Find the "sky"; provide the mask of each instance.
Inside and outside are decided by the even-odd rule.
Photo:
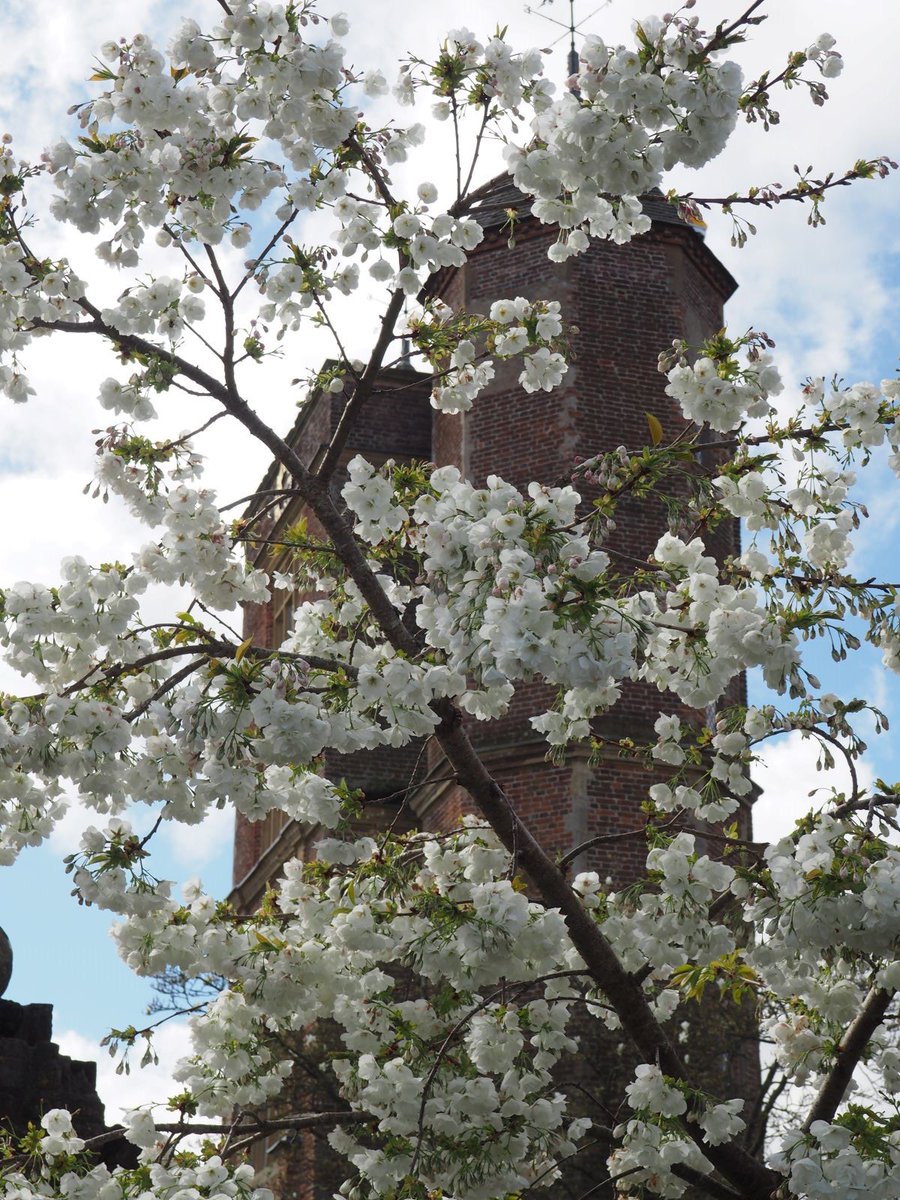
[[[753,217],[760,231],[741,251],[731,247],[728,221],[713,214],[706,239],[741,285],[726,314],[731,329],[763,328],[775,339],[779,364],[792,396],[810,373],[876,381],[895,372],[899,348],[894,329],[900,291],[900,176],[831,194],[824,228],[808,229],[805,211],[789,204]],[[892,48],[900,35],[900,9],[895,0],[770,0],[771,18],[738,56],[750,78],[828,30],[847,61],[844,75],[828,85],[833,99],[820,110],[799,89],[782,98],[782,124],[767,134],[759,127],[741,127],[724,153],[700,172],[683,172],[670,183],[700,195],[721,195],[778,180],[789,185],[794,164],[841,172],[860,157],[899,156]],[[93,562],[125,557],[146,538],[125,513],[81,494],[92,473],[94,430],[109,423],[96,401],[96,385],[110,370],[92,347],[53,342],[53,351],[30,360],[38,395],[27,405],[0,404],[0,508],[5,518],[0,553],[0,586],[25,578],[53,583],[60,558],[77,552]],[[53,1002],[57,1041],[74,1057],[96,1057],[99,1040],[110,1026],[139,1023],[150,992],[119,963],[107,934],[108,916],[75,905],[61,863],[89,819],[75,809],[44,849],[24,854],[16,868],[0,870],[0,921],[12,938],[17,963],[8,996],[21,1002]],[[9,131],[20,156],[35,157],[62,132],[74,133],[65,110],[90,94],[86,80],[101,42],[142,30],[163,45],[183,16],[211,22],[219,11],[214,0],[6,0],[0,7],[0,132]],[[536,12],[513,0],[469,0],[404,6],[402,24],[389,0],[343,0],[351,21],[350,58],[359,67],[380,66],[390,78],[407,52],[429,56],[447,29],[467,25],[482,38],[504,25],[513,45],[550,47],[563,31],[549,20],[565,18],[569,6],[558,0]],[[816,772],[814,747],[793,735],[767,747],[756,816],[758,834],[776,833],[824,778]],[[168,834],[163,861],[176,879],[199,873],[212,892],[228,891],[231,826],[228,814],[219,813],[198,832]],[[896,539],[900,511],[887,469],[875,466],[865,495],[873,517],[860,536],[854,567],[860,575],[899,576],[887,549]],[[165,1095],[168,1068],[187,1045],[185,1028],[171,1024],[160,1035],[161,1066],[154,1071],[117,1077],[111,1059],[100,1059],[100,1091],[112,1120],[120,1107]],[[282,430],[293,422],[297,394],[289,379],[317,365],[331,350],[322,336],[299,343],[251,392],[263,415]],[[207,442],[208,478],[227,502],[249,492],[266,467],[264,450],[237,444],[220,422]],[[841,694],[863,694],[900,719],[900,692],[880,670],[877,655],[869,654],[832,681],[823,664],[823,680]],[[46,254],[66,254],[101,294],[117,287],[92,259],[92,246],[43,220],[33,234]],[[399,187],[428,179],[447,187],[446,128],[430,124],[422,156],[394,173]],[[610,42],[627,38],[631,21],[649,10],[631,0],[611,0],[583,24]],[[376,313],[375,296],[364,292],[347,318],[352,327],[350,350],[363,354]],[[868,777],[900,775],[900,763],[884,738],[872,754]],[[708,26],[744,6],[701,0],[694,10]],[[175,398],[166,414],[177,427],[195,424],[196,413]],[[564,76],[566,37],[553,48],[550,71],[558,80]],[[490,146],[482,179],[497,169],[499,150]],[[16,690],[9,672],[0,675],[0,688]],[[596,5],[588,1],[577,6],[586,17]]]

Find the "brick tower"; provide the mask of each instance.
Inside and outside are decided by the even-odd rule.
[[[576,461],[624,446],[632,453],[648,443],[647,413],[657,418],[668,440],[685,425],[678,407],[665,393],[656,357],[678,337],[695,346],[723,326],[723,306],[737,285],[694,228],[684,223],[662,198],[648,197],[643,204],[653,223],[650,232],[622,246],[594,240],[587,252],[557,266],[546,257],[556,233],[533,219],[516,222],[515,248],[510,249],[504,225],[510,208],[528,212],[512,183],[496,181],[481,194],[473,214],[486,229],[486,238],[464,268],[438,280],[439,292],[452,308],[485,313],[498,298],[560,301],[565,324],[575,326],[569,372],[554,392],[525,393],[517,382],[518,362],[498,363],[496,377],[468,414],[434,414],[432,456],[437,465],[454,464],[476,485],[493,473],[521,487],[531,480],[553,485],[568,481]],[[518,810],[546,848],[564,855],[586,839],[635,827],[650,780],[643,769],[617,755],[589,769],[586,752],[572,751],[563,766],[551,767],[546,760],[546,742],[532,731],[527,718],[547,706],[547,691],[538,684],[518,687],[509,716],[483,725],[473,721],[471,735]],[[616,513],[616,531],[605,545],[616,565],[646,558],[667,526],[664,510],[653,502],[622,500]],[[679,709],[673,697],[661,697],[654,686],[630,685],[600,726],[605,739],[656,740],[652,728],[662,706],[669,712]],[[647,853],[642,839],[621,840],[611,852],[594,851],[578,863],[579,869],[596,869],[619,884],[633,881]],[[466,805],[457,788],[430,792],[416,816],[428,828],[443,829],[458,820]],[[737,523],[721,528],[714,551],[723,555],[737,550]]]
[[[696,346],[723,325],[723,306],[737,285],[694,228],[681,221],[660,196],[644,200],[652,230],[624,246],[594,241],[586,253],[557,266],[546,255],[555,233],[527,215],[529,202],[503,177],[478,193],[472,214],[485,229],[485,239],[461,270],[446,270],[432,280],[432,290],[454,308],[483,313],[499,298],[559,300],[565,325],[575,327],[569,373],[556,391],[526,394],[517,382],[520,365],[497,363],[496,377],[469,413],[451,416],[428,409],[429,378],[410,369],[384,372],[377,398],[351,439],[344,459],[361,452],[373,461],[419,459],[457,466],[476,485],[493,473],[519,486],[533,479],[550,485],[567,482],[576,461],[623,445],[633,452],[648,442],[647,413],[653,414],[669,439],[685,424],[657,369],[657,355],[679,337]],[[609,834],[610,841],[579,856],[576,869],[594,869],[621,886],[635,880],[647,857],[645,840],[627,833],[642,826],[641,806],[652,778],[644,767],[614,752],[591,765],[587,751],[573,750],[559,766],[547,762],[545,741],[532,730],[527,718],[546,707],[547,691],[540,683],[519,687],[508,717],[482,725],[471,721],[471,737],[521,816],[550,853],[567,854],[587,839]],[[362,754],[334,763],[335,772],[365,792],[371,821],[439,831],[453,827],[467,810],[467,799],[453,783],[427,783],[446,776],[436,750],[420,756],[417,750]],[[288,856],[310,857],[316,833],[284,821],[252,824],[237,818],[233,901],[245,912]],[[690,1055],[711,1091],[752,1096],[758,1085],[758,1060],[752,1020],[744,1012],[717,1017],[717,1036],[691,1039]],[[268,1158],[284,1200],[317,1200],[331,1195],[334,1177],[322,1151],[308,1141],[280,1160],[274,1147]],[[605,741],[654,739],[652,727],[661,710],[677,712],[679,705],[647,685],[628,685],[615,709],[598,724]],[[662,507],[624,500],[608,548],[624,560],[646,559],[667,524]],[[623,1079],[631,1075],[630,1051],[591,1023],[576,1070],[579,1086],[603,1090],[597,1079]],[[337,422],[344,399],[321,394],[310,399],[290,437],[306,462],[313,462]],[[579,1196],[601,1177],[605,1149],[587,1157],[553,1191],[554,1196]],[[269,606],[247,611],[245,634],[269,645],[285,636],[284,616]],[[737,549],[737,528],[721,526],[713,551],[723,556]],[[268,536],[297,516],[275,510],[257,525]],[[515,245],[510,247],[506,225],[510,208],[517,210]],[[263,545],[255,554],[256,565],[276,567]],[[274,468],[260,489],[276,487]],[[749,834],[749,807],[739,817]],[[417,770],[416,791],[407,791]]]

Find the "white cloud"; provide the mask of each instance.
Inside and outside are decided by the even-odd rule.
[[[0,58],[0,122],[15,136],[18,152],[37,155],[44,146],[59,136],[62,117],[70,105],[85,99],[86,82],[102,41],[148,29],[163,31],[172,28],[178,9],[160,0],[79,0],[79,4],[60,4],[55,0],[31,0],[27,3],[5,3],[0,10],[0,40],[9,51]]]
[[[850,772],[843,755],[836,755],[835,768],[826,770],[816,769],[820,758],[820,742],[795,731],[764,743],[759,752],[760,760],[753,768],[753,778],[762,791],[753,808],[753,830],[755,839],[763,841],[776,840],[791,831],[796,820],[811,809],[821,807],[835,791],[849,793],[852,787]],[[855,763],[859,786],[864,788],[870,785],[876,776],[868,760]]]
[[[97,1091],[106,1109],[105,1116],[107,1124],[111,1125],[121,1120],[123,1111],[148,1104],[163,1107],[173,1091],[172,1075],[178,1060],[190,1053],[191,1047],[189,1028],[184,1021],[173,1021],[160,1027],[153,1036],[153,1045],[160,1063],[143,1068],[138,1067],[144,1043],[140,1041],[131,1055],[131,1072],[116,1074],[117,1059],[110,1057],[105,1047],[73,1030],[65,1030],[56,1039],[63,1054],[76,1059],[97,1061]],[[164,1119],[160,1111],[157,1119]]]
[[[83,833],[91,826],[103,827],[106,818],[86,806],[74,796],[67,795],[68,806],[64,815],[56,824],[48,840],[48,846],[53,853],[62,858],[79,850]]]
[[[164,845],[177,869],[193,872],[200,870],[216,859],[230,851],[234,832],[234,817],[231,809],[212,809],[198,825],[190,825],[168,822],[161,830]]]
[[[230,808],[213,808],[200,823],[192,825],[169,821],[161,825],[153,843],[155,870],[166,876],[180,877],[187,873],[193,875],[230,853],[234,830],[234,816]],[[82,834],[91,826],[103,829],[111,818],[109,814],[100,813],[84,804],[78,797],[69,793],[66,813],[56,824],[47,842],[50,850],[60,858],[80,850]],[[130,805],[121,816],[129,821],[139,836],[144,836],[149,830],[158,812],[143,805]]]

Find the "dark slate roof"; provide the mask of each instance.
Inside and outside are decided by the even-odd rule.
[[[500,174],[471,194],[467,214],[475,219],[483,226],[488,228],[502,225],[507,220],[506,211],[511,208],[518,210],[520,219],[530,216],[533,198],[519,191],[509,174]],[[684,221],[658,188],[641,197],[643,209],[653,222],[684,227],[702,235],[698,228]]]

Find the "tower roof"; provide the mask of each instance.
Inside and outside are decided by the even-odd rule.
[[[511,208],[519,210],[523,217],[531,216],[532,199],[518,188],[509,174],[501,173],[471,193],[470,204],[467,213],[487,228],[502,225],[507,219],[507,210]],[[641,197],[643,211],[656,224],[666,224],[684,228],[701,237],[703,232],[697,227],[683,220],[657,187]]]
[[[516,187],[510,175],[501,173],[470,194],[466,215],[475,219],[486,230],[485,242],[475,250],[475,254],[506,241],[502,227],[509,219],[509,209],[517,210],[516,241],[546,233],[549,237],[552,226],[543,224],[531,214],[532,199]],[[706,243],[701,229],[680,217],[676,209],[659,189],[655,188],[640,197],[644,213],[651,218],[652,231],[640,237],[667,236],[679,242],[695,264],[718,291],[723,303],[737,290],[737,281]],[[442,268],[425,284],[425,293],[441,295],[458,268]]]

